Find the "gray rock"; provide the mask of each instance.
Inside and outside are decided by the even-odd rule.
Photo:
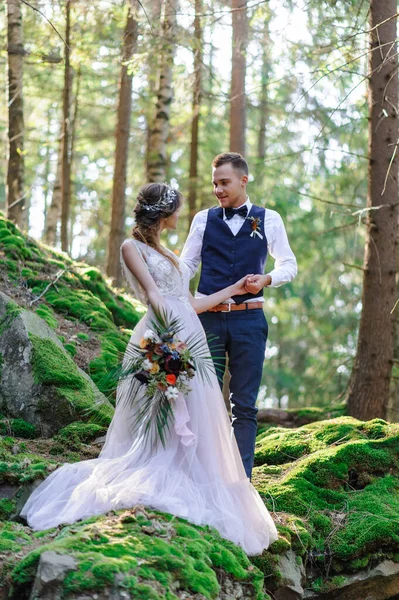
[[[66,360],[70,358],[57,336],[44,320],[34,313],[27,310],[22,310],[8,323],[7,318],[7,306],[12,300],[0,291],[0,353],[2,360],[2,368],[0,384],[0,411],[14,418],[21,418],[37,427],[41,435],[45,437],[50,437],[67,424],[81,418],[77,413],[76,408],[64,397],[57,393],[56,387],[50,383],[44,384],[35,382],[32,367],[33,345],[29,336],[32,334],[39,338],[53,342],[65,354]],[[112,407],[105,397],[97,388],[88,375],[82,370],[78,369],[79,374],[88,381],[93,390],[94,402],[106,405],[107,409],[112,413]]]
[[[302,583],[304,576],[304,569],[301,561],[299,565],[295,554],[291,549],[283,555],[279,557],[278,567],[282,575],[282,579],[279,587],[274,594],[275,600],[300,600],[303,596],[304,589],[303,591]]]
[[[70,556],[60,555],[52,551],[46,551],[41,554],[32,591],[31,590],[30,600],[61,600],[62,592],[62,583],[67,572],[77,569],[76,561]]]

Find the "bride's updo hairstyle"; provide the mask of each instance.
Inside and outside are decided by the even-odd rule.
[[[133,238],[145,243],[156,250],[164,256],[178,268],[177,260],[167,253],[164,250],[158,243],[158,233],[161,218],[167,218],[176,212],[182,203],[182,194],[178,191],[163,183],[150,183],[142,186],[139,191],[137,198],[137,203],[134,209],[135,221],[135,225],[132,231]]]

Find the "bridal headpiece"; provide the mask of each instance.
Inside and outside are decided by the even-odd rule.
[[[173,189],[169,188],[160,198],[160,200],[154,204],[142,204],[141,207],[146,210],[151,211],[161,211],[169,208],[178,198],[177,192]]]

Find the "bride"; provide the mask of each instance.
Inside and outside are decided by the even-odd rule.
[[[214,370],[206,378],[200,381],[197,374],[190,382],[190,391],[173,406],[174,423],[166,435],[165,445],[147,445],[143,428],[136,427],[132,432],[132,407],[126,399],[129,386],[123,380],[118,387],[115,413],[108,431],[105,444],[98,458],[61,466],[36,488],[23,508],[22,515],[33,529],[42,530],[108,512],[141,504],[184,518],[195,524],[215,527],[221,535],[239,545],[250,555],[259,554],[278,538],[275,525],[259,495],[247,478]],[[124,273],[137,298],[148,306],[148,310],[133,332],[129,346],[137,345],[154,317],[154,310],[163,310],[178,318],[184,327],[179,334],[180,339],[186,339],[192,334],[201,334],[206,345],[206,338],[196,313],[203,312],[232,296],[245,293],[244,279],[208,297],[194,299],[189,292],[189,276],[187,268],[174,254],[159,243],[162,230],[176,228],[181,202],[181,194],[165,184],[154,183],[143,186],[139,193],[135,210],[136,224],[133,230],[133,239],[126,240],[121,247],[121,260]]]

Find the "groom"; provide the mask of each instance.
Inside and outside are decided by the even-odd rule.
[[[248,181],[248,163],[240,154],[230,152],[216,156],[212,164],[214,191],[220,206],[198,212],[194,219],[181,258],[190,270],[193,278],[201,261],[202,266],[197,296],[212,294],[229,285],[247,274],[251,274],[246,283],[247,294],[234,297],[204,313],[199,315],[207,335],[217,336],[218,352],[224,356],[218,357],[216,369],[221,387],[226,366],[225,356],[227,352],[229,370],[231,375],[230,390],[234,431],[247,476],[251,477],[257,426],[256,413],[256,400],[261,380],[268,329],[268,325],[263,311],[264,287],[277,287],[292,280],[297,272],[296,259],[290,247],[283,222],[279,214],[273,210],[253,205],[247,195],[246,188]],[[275,259],[275,268],[268,273],[263,274],[268,253]]]

